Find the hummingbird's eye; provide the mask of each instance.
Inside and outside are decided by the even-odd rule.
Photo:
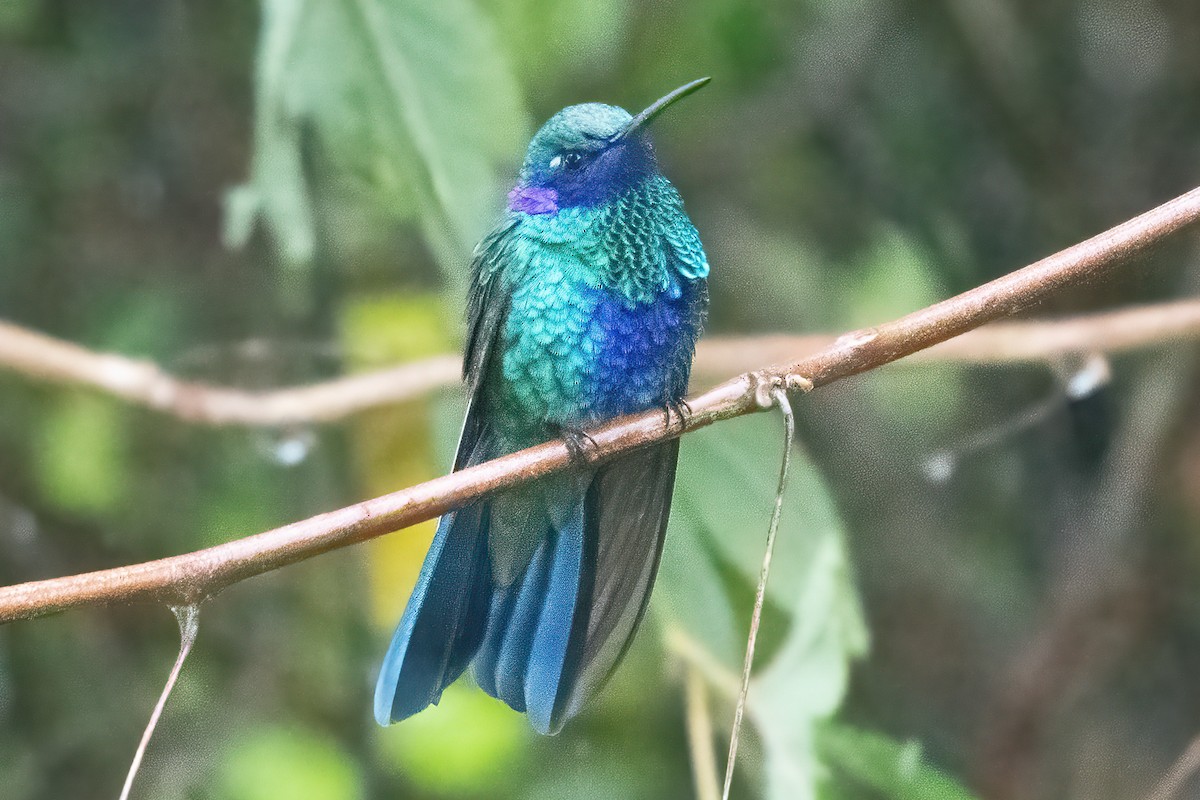
[[[568,151],[561,156],[561,163],[564,168],[571,170],[578,168],[583,163],[583,158],[580,153],[573,151]]]

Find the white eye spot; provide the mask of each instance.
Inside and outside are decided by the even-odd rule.
[[[557,169],[562,163],[562,155],[555,155],[550,161],[548,166],[552,169]]]

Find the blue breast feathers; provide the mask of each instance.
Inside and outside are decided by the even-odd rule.
[[[506,325],[503,364],[504,381],[499,385],[502,405],[513,410],[511,421],[518,428],[531,422],[578,426],[656,406],[681,397],[685,391],[692,352],[701,323],[703,282],[675,284],[647,302],[633,302],[607,289],[559,280],[535,284],[539,291],[519,294]]]
[[[689,317],[688,300],[677,287],[673,286],[652,302],[632,304],[603,290],[587,290],[597,295],[589,334],[597,346],[595,358],[586,376],[585,394],[589,397],[593,418],[601,419],[647,409],[679,398],[686,389],[686,370],[695,333],[688,329]],[[679,387],[678,372],[685,370],[684,385]],[[687,339],[686,350],[681,353],[681,339]]]

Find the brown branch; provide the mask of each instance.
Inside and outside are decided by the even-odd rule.
[[[334,421],[373,408],[404,402],[458,383],[459,357],[448,354],[315,384],[267,391],[252,391],[181,380],[151,362],[110,353],[102,353],[0,321],[0,368],[40,382],[89,388],[192,423],[216,426],[235,425],[270,427]],[[919,353],[922,360],[975,363],[1040,362],[1071,353],[1116,352],[1178,340],[1200,338],[1200,300],[1195,298],[1057,320],[1001,323],[970,332]],[[820,351],[837,340],[833,335],[772,335],[711,337],[700,344],[694,370],[702,379],[725,376]]]
[[[458,381],[460,358],[446,355],[312,385],[261,392],[202,384],[178,379],[151,362],[109,353],[97,353],[74,344],[0,321],[0,367],[43,382],[87,387],[153,410],[167,413],[186,421],[211,425],[235,425],[274,426],[335,420],[375,406],[401,402],[421,396]]]
[[[914,354],[911,360],[978,364],[1037,363],[1072,354],[1116,353],[1178,341],[1200,338],[1200,297],[1052,320],[997,323],[973,330]],[[824,335],[760,335],[741,337],[714,337],[702,343],[697,353],[696,370],[704,375],[726,375],[751,369],[757,364],[782,362],[804,354],[812,354],[833,344],[837,337]]]
[[[124,567],[0,588],[0,622],[33,617],[77,606],[150,600],[182,605],[200,600],[237,581],[427,520],[486,495],[569,467],[570,458],[564,442],[552,441],[403,490],[262,533],[191,553]],[[883,365],[1030,306],[1066,285],[1099,277],[1125,259],[1200,218],[1200,189],[1196,189],[1110,230],[999,279],[886,324],[840,336],[830,347],[793,362],[743,374],[689,400],[693,412],[685,428],[689,431],[768,407],[767,392],[778,384],[807,390]],[[597,460],[680,435],[684,431],[667,423],[660,409],[616,419],[590,432],[596,444],[591,456]]]

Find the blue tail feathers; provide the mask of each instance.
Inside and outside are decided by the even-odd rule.
[[[602,687],[631,642],[644,613],[656,573],[668,519],[678,451],[678,440],[637,451],[603,466],[584,480],[543,493],[529,514],[492,513],[495,501],[484,500],[443,517],[412,595],[383,664],[376,692],[375,713],[380,725],[401,720],[437,702],[443,690],[470,665],[480,687],[518,711],[526,711],[535,730],[553,734]],[[504,548],[496,557],[504,560],[504,586],[495,583],[492,557],[494,548]],[[510,547],[528,553],[523,559]]]
[[[376,689],[374,708],[376,720],[382,725],[402,720],[438,702],[444,689],[462,673],[483,640],[491,591],[487,560],[488,509],[486,504],[477,504],[443,516],[411,597],[383,662]]]
[[[564,721],[562,711],[576,673],[582,640],[581,621],[586,628],[589,577],[584,536],[583,508],[580,502],[575,513],[554,537],[553,561],[548,566],[548,581],[541,602],[541,609],[532,632],[532,647],[527,649],[528,659],[525,669],[524,691],[526,711],[533,727],[542,734],[557,733]]]
[[[583,514],[582,497],[559,530],[547,529],[520,577],[509,587],[494,586],[489,561],[488,531],[490,515],[486,501],[443,517],[412,595],[386,655],[376,688],[375,717],[382,726],[399,721],[439,701],[442,691],[470,665],[480,687],[518,711],[526,711],[534,728],[544,734],[557,733],[565,719],[563,714],[573,681],[587,618],[591,580]]]

